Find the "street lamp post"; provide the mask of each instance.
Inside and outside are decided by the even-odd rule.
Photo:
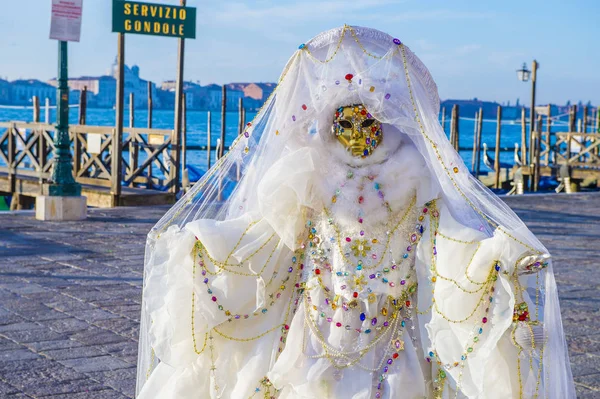
[[[535,139],[540,140],[535,135],[535,109],[536,87],[536,76],[539,65],[536,60],[533,60],[532,65],[532,70],[528,71],[526,63],[524,63],[521,69],[517,71],[517,76],[520,81],[527,82],[531,77],[532,84],[530,118],[530,129],[529,152],[529,160],[522,160],[523,164],[527,164],[531,167],[534,162],[535,150]],[[530,179],[530,189],[538,190],[533,184],[533,179]],[[539,165],[536,165],[534,173],[537,172]]]
[[[71,154],[69,131],[69,113],[68,102],[69,98],[68,75],[67,41],[59,40],[58,44],[57,109],[57,122],[54,139],[54,154],[51,177],[49,183],[43,185],[43,195],[36,197],[36,220],[80,220],[86,218],[86,198],[81,196],[81,187],[75,180],[72,173],[72,166],[73,158]]]
[[[67,41],[59,41],[59,55],[57,101],[57,120],[56,131],[54,139],[54,147],[55,145],[51,182],[47,187],[48,195],[53,196],[81,196],[81,186],[75,182],[72,173],[72,158],[70,146],[69,127],[69,107],[68,68],[67,45]]]

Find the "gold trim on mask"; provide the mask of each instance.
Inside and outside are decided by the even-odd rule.
[[[355,157],[365,157],[369,156],[383,139],[383,134],[380,122],[371,115],[363,104],[357,104],[338,108],[335,114],[333,126],[333,131],[338,141]]]

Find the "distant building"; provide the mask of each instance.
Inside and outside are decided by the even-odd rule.
[[[186,96],[186,108],[189,109],[199,110],[204,108],[203,97],[206,91],[197,83],[186,81],[183,84],[183,90]],[[169,93],[167,97],[170,105],[166,108],[174,108],[176,85],[176,81],[172,80],[168,80],[161,83],[160,91]]]
[[[118,65],[116,59],[109,69],[107,75],[99,76],[86,76],[71,78],[67,82],[72,93],[70,103],[78,101],[79,97],[75,91],[83,91],[84,87],[87,87],[87,101],[89,107],[106,108],[111,108],[115,106],[116,102],[116,78],[118,71]],[[134,94],[134,108],[141,108],[147,107],[148,89],[148,81],[140,78],[139,74],[141,69],[135,65],[131,67],[124,66],[124,102],[125,106],[129,105],[130,92]],[[153,98],[153,107],[160,108],[161,100],[157,92],[156,85],[151,82],[151,87]],[[56,87],[57,83],[56,78],[47,82]]]
[[[256,109],[261,107],[262,105],[275,89],[277,83],[231,83],[227,85],[230,89],[243,91],[244,95],[244,107],[247,109]]]
[[[16,80],[10,83],[11,89],[11,104],[18,105],[31,105],[33,96],[37,96],[42,104],[43,104],[47,97],[52,105],[56,103],[56,87],[53,86],[35,79],[30,79],[28,80]]]
[[[140,78],[140,68],[136,65],[132,66],[131,68],[125,65],[124,70],[124,76],[125,80],[124,89],[124,102],[126,106],[129,104],[129,99],[130,93],[134,93],[134,107],[137,108],[147,107],[148,101],[148,81]],[[152,83],[150,84],[153,97],[153,106],[160,109],[160,103],[157,94],[156,84]],[[118,72],[118,64],[115,56],[115,60],[111,68],[110,75],[116,79]],[[116,84],[115,86],[115,92],[116,90]],[[154,100],[156,97],[157,101]]]
[[[11,102],[11,87],[10,83],[6,80],[2,79],[0,79],[0,104],[4,105],[12,103]]]

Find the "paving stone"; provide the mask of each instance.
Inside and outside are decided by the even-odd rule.
[[[42,328],[37,328],[18,330],[13,330],[5,331],[0,333],[1,334],[15,341],[22,343],[45,341],[49,341],[61,339],[66,338],[65,334],[61,334],[53,331],[46,327],[40,327]]]
[[[40,355],[26,348],[19,348],[15,349],[0,351],[0,362],[9,362],[17,360],[27,360],[36,359],[40,358]]]
[[[113,356],[108,355],[99,357],[70,359],[60,360],[59,362],[64,365],[83,373],[99,371],[107,371],[121,369],[131,368],[131,364],[125,362]]]
[[[91,361],[91,358],[96,357],[105,356],[106,352],[102,350],[101,346],[80,346],[80,347],[51,350],[42,351],[41,354],[51,359],[58,360],[76,359],[80,359],[84,358]]]
[[[126,396],[119,392],[109,388],[98,391],[94,391],[92,396],[88,393],[72,393],[65,395],[52,395],[51,398],[54,399],[116,399],[133,398],[133,396]]]

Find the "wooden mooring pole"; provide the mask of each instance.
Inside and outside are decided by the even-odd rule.
[[[459,116],[459,106],[456,104],[454,104],[451,111],[450,132],[451,140],[451,144],[458,153],[459,150],[459,122],[458,124]]]
[[[533,191],[537,192],[539,188],[540,176],[541,149],[542,131],[542,126],[543,122],[542,119],[542,115],[538,115],[537,118],[535,133],[535,144],[534,155],[535,153],[534,170]]]
[[[86,125],[87,102],[87,86],[84,86],[84,87],[80,94],[79,103],[79,107],[78,124],[82,125]]]
[[[211,165],[211,156],[212,152],[211,145],[211,113],[209,110],[207,113],[207,171],[210,169]]]
[[[521,163],[523,167],[527,165],[528,165],[527,154],[527,143],[526,136],[527,132],[526,127],[526,111],[525,107],[523,107],[521,113]]]
[[[239,98],[238,105],[239,118],[238,123],[238,135],[242,135],[244,130],[244,124],[243,105],[243,98]]]
[[[129,96],[129,127],[132,128],[134,127],[135,116],[134,99],[134,94],[132,91]]]
[[[219,160],[223,156],[225,143],[226,127],[226,108],[227,92],[225,84],[222,87],[221,110],[221,124],[220,141],[221,145],[220,145],[217,157]]]
[[[181,166],[180,162],[181,156],[181,149],[179,144],[182,140],[182,101],[184,101],[183,94],[184,68],[185,42],[185,38],[178,38],[177,72],[175,92],[175,111],[174,132],[172,144],[173,149],[172,152],[172,165],[173,173],[171,173],[172,180],[172,184],[169,191],[175,195],[179,192],[181,173],[180,174]],[[186,7],[186,0],[180,0],[180,7]]]
[[[500,187],[500,154],[501,132],[502,110],[502,106],[498,106],[497,113],[497,126],[496,133],[495,152],[494,165],[495,175],[495,179],[494,188],[499,189]]]
[[[39,100],[38,96],[33,96],[32,100],[33,106],[33,122],[35,123],[39,123],[40,119],[40,109]]]
[[[152,82],[148,80],[147,85],[147,128],[152,130],[153,122],[153,103],[152,86]],[[153,184],[152,175],[153,177],[153,165],[151,162],[148,166],[147,188],[152,188]]]
[[[136,135],[132,129],[129,134],[129,142],[128,146],[129,158],[129,173],[131,174],[137,169],[138,165],[138,148],[137,144]],[[135,123],[135,97],[132,91],[129,96],[129,127],[134,129]],[[129,183],[129,187],[136,187],[133,180]]]
[[[50,100],[47,96],[45,99],[45,122],[46,124],[50,124]]]
[[[120,195],[121,195],[122,155],[123,123],[124,95],[124,63],[125,33],[118,33],[117,64],[116,100],[115,111],[116,109],[115,122],[115,133],[112,137],[111,149],[112,153],[111,164],[111,207],[115,207],[119,205]]]
[[[445,132],[445,128],[446,112],[446,108],[444,107],[442,107],[441,114],[441,126],[443,131]]]
[[[482,132],[483,114],[483,108],[480,108],[479,112],[479,116],[477,132],[477,138],[476,161],[476,177],[479,177],[480,173],[481,155]]]
[[[479,112],[477,111],[475,115],[474,122],[473,142],[472,151],[472,166],[471,170],[474,174],[475,173],[476,167],[476,156],[477,132],[478,124]]]
[[[182,166],[184,173],[187,169],[187,116],[187,112],[186,95],[187,94],[183,93],[182,110],[182,116],[181,121],[182,125],[181,130],[182,128],[182,140],[181,138],[182,154],[181,158],[182,160]]]

